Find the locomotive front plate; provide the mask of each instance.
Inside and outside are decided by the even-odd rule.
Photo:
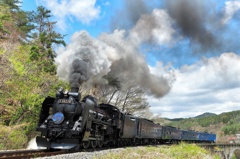
[[[60,99],[59,98],[58,103],[63,104],[71,104],[71,100],[69,99]]]

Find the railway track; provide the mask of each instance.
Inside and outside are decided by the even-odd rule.
[[[54,149],[50,150],[46,149],[30,150],[21,150],[0,152],[0,159],[27,159],[41,157],[45,157],[54,156],[58,155],[65,154],[84,152],[96,152],[100,151],[113,149],[120,148],[132,147],[136,147],[137,145],[128,146],[122,146],[124,145],[120,146],[114,147],[116,146],[110,147],[106,147],[98,148],[92,149],[94,148],[84,149],[80,149],[76,150],[74,149],[64,150],[58,149],[60,150]],[[166,145],[172,145],[170,144],[163,144]],[[142,145],[138,145],[139,146],[144,146]],[[159,145],[154,145],[157,146]]]
[[[55,149],[49,150],[46,149],[42,150],[21,150],[0,152],[0,159],[27,159],[41,157],[46,157],[59,155],[63,154],[67,154],[79,152],[89,152],[100,151],[109,149],[113,149],[115,148],[103,147],[105,148],[88,149],[81,149],[77,150],[73,149],[65,150],[58,149],[60,150]]]
[[[53,150],[55,151],[51,150],[21,150],[17,151],[10,151],[0,152],[0,159],[27,159],[39,157],[52,156],[62,154],[70,153],[71,152],[60,150]]]

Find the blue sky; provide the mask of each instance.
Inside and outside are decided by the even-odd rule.
[[[68,43],[68,47],[60,49],[59,56],[56,60],[59,63],[64,63],[63,58],[67,58],[71,59],[74,54],[76,48],[83,43],[79,44],[74,41],[78,40],[81,42],[80,37],[86,37],[98,50],[98,55],[100,60],[94,62],[99,65],[91,65],[95,71],[92,75],[96,77],[110,72],[121,75],[126,78],[135,78],[140,85],[145,87],[149,90],[148,101],[151,106],[151,111],[155,114],[161,114],[161,116],[170,118],[181,117],[190,117],[206,112],[220,113],[240,109],[238,95],[240,92],[240,47],[239,42],[240,32],[239,28],[240,14],[240,0],[211,0],[207,1],[197,0],[164,0],[160,1],[154,0],[150,3],[146,0],[125,0],[121,1],[105,0],[90,0],[86,1],[82,0],[39,0],[31,1],[23,0],[22,8],[25,10],[34,10],[38,5],[42,5],[52,11],[53,19],[58,22],[56,26],[57,31],[63,34],[67,34],[64,40]],[[123,63],[119,63],[119,69],[111,67],[120,59],[124,59],[125,56],[129,58],[122,60],[126,63],[129,59],[129,71],[132,71],[134,75],[126,74],[122,74],[124,67],[120,67]],[[68,72],[63,64],[59,64],[59,76],[61,76],[61,72]],[[142,84],[144,76],[142,74],[149,77],[147,84]],[[131,61],[132,57],[136,58]],[[142,70],[148,71],[143,73]]]

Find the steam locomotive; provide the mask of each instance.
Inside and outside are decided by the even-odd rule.
[[[41,132],[41,136],[36,137],[37,146],[52,149],[66,149],[93,148],[105,146],[137,145],[144,144],[159,144],[168,142],[173,143],[177,143],[181,141],[192,142],[207,142],[212,143],[216,141],[216,134],[183,130],[173,127],[159,125],[150,120],[133,116],[128,114],[123,113],[115,106],[108,104],[98,104],[96,99],[92,96],[88,95],[81,100],[81,95],[77,90],[79,89],[72,89],[72,92],[64,91],[61,87],[58,91],[55,98],[51,97],[47,97],[42,104],[42,107],[36,131]]]

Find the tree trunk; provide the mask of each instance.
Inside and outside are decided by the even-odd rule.
[[[115,90],[112,95],[108,102],[108,105],[110,103],[113,97],[118,90]]]

